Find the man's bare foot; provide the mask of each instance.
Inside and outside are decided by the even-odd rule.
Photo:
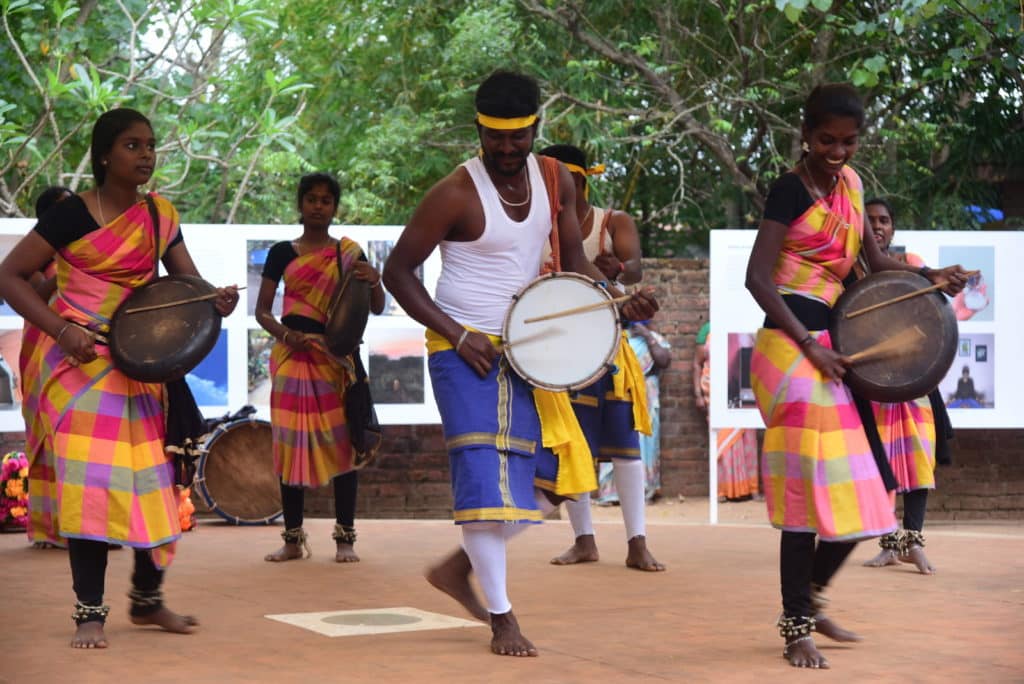
[[[337,547],[335,561],[341,563],[346,563],[359,562],[360,560],[359,556],[355,552],[352,544],[341,542],[337,542],[336,547]]]
[[[510,611],[503,614],[490,614],[490,620],[492,631],[491,649],[494,654],[523,657],[536,657],[539,653],[532,643],[522,635],[517,621],[514,614]]]
[[[899,563],[896,552],[890,549],[882,549],[877,556],[862,564],[867,567],[882,567],[892,565],[898,565]]]
[[[599,560],[599,556],[596,544],[596,540],[593,534],[577,536],[573,545],[566,551],[560,555],[551,559],[551,563],[557,565],[568,565],[589,562],[595,562]]]
[[[425,578],[432,586],[453,598],[465,608],[474,618],[486,622],[490,619],[490,615],[479,600],[469,581],[469,575],[473,569],[468,556],[463,549],[459,548],[436,565],[429,568],[425,574]]]
[[[830,618],[823,614],[819,613],[815,618],[815,631],[837,642],[858,642],[862,640],[861,636],[840,626]]]
[[[105,636],[103,623],[98,621],[88,621],[78,625],[74,636],[71,642],[71,648],[88,649],[98,648],[101,649],[109,647]]]
[[[628,540],[628,553],[625,563],[627,567],[650,572],[658,572],[663,571],[667,568],[655,559],[646,547],[646,538],[642,535],[638,535]]]
[[[915,565],[922,574],[930,575],[935,573],[935,568],[931,565],[923,551],[923,547],[918,545],[911,545],[907,550],[906,554],[899,556],[898,560],[904,563],[910,563]]]
[[[265,561],[272,562],[280,562],[303,558],[303,550],[300,544],[285,543],[281,548],[274,552],[265,556]]]
[[[199,624],[195,617],[177,614],[162,606],[156,612],[142,616],[130,616],[131,622],[137,626],[154,625],[172,633],[189,634],[193,632],[193,628]]]
[[[802,636],[787,642],[782,655],[787,659],[792,666],[803,668],[826,669],[830,667],[826,658],[817,650],[812,637],[808,636]]]

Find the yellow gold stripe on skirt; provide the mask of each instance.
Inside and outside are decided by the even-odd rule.
[[[496,433],[479,432],[463,433],[446,441],[447,449],[452,450],[468,446],[492,446],[499,449],[499,437]],[[505,444],[504,448],[532,454],[536,452],[537,442],[508,436],[503,440]]]

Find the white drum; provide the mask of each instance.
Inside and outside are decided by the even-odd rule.
[[[618,309],[608,292],[588,277],[573,273],[553,273],[543,275],[526,285],[516,296],[505,318],[503,329],[504,352],[514,370],[533,386],[555,391],[580,389],[596,382],[611,366],[620,344],[621,328]],[[595,310],[533,322],[527,320],[590,305],[599,305]]]

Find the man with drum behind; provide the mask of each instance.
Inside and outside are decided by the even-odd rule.
[[[332,296],[345,274],[370,284],[370,309],[375,315],[383,312],[385,301],[380,275],[368,262],[359,245],[345,236],[335,240],[328,231],[340,201],[340,185],[331,175],[313,172],[299,179],[296,202],[304,232],[295,240],[278,242],[271,247],[264,268],[255,310],[257,322],[277,340],[271,354],[271,418],[273,437],[274,466],[281,483],[280,487],[285,526],[282,547],[264,557],[267,562],[280,562],[302,558],[304,547],[311,556],[303,523],[304,489],[333,484],[336,520],[334,535],[337,562],[359,562],[353,547],[356,540],[354,522],[358,477],[345,409],[345,397],[357,379],[354,371],[328,351],[325,333]],[[280,322],[271,313],[276,291],[282,279],[285,287]]]
[[[498,655],[535,656],[538,650],[521,633],[506,592],[506,541],[553,509],[552,501],[591,490],[595,485],[592,463],[580,432],[563,393],[540,393],[538,403],[524,379],[515,374],[498,348],[505,314],[514,296],[540,272],[542,247],[557,226],[556,251],[565,270],[582,272],[598,280],[604,277],[584,258],[575,209],[575,192],[569,171],[553,160],[539,158],[531,153],[537,129],[540,90],[532,77],[500,70],[481,83],[475,97],[480,152],[435,185],[422,200],[389,257],[384,270],[385,283],[403,309],[426,327],[430,374],[450,454],[455,520],[462,528],[464,546],[428,570],[427,581],[459,602],[475,616],[492,624],[491,650]],[[414,273],[436,247],[441,249],[442,271],[433,300]],[[623,306],[623,314],[632,319],[647,319],[658,307],[650,294],[637,294]],[[571,447],[556,459],[551,430],[573,435],[559,446]],[[469,584],[469,572],[475,571],[482,587],[487,608],[481,604]],[[544,415],[542,432],[539,410],[554,410]]]
[[[948,440],[952,437],[952,428],[941,396],[937,389],[926,396],[913,401],[894,403],[872,402],[880,437],[898,486],[896,491],[903,496],[903,533],[893,532],[879,537],[880,553],[863,564],[873,568],[912,562],[922,574],[933,574],[935,570],[923,552],[924,540],[922,532],[929,489],[935,489],[935,461],[948,464],[950,460]],[[890,249],[894,231],[894,212],[886,199],[874,198],[865,203],[865,209],[872,233],[882,253],[915,267],[925,267],[924,261],[917,254],[897,253]]]
[[[651,423],[647,403],[644,376],[626,335],[623,335],[615,363],[615,372],[606,374],[595,383],[573,394],[571,402],[595,459],[610,460],[625,527],[628,551],[625,563],[628,567],[648,571],[663,571],[666,567],[655,559],[646,547],[644,473],[640,450],[640,433],[651,434]],[[541,150],[540,154],[558,159],[571,171],[576,190],[575,212],[579,220],[585,257],[596,266],[609,281],[626,285],[639,282],[642,277],[640,240],[635,222],[624,212],[594,207],[589,202],[588,176],[604,172],[603,165],[588,168],[585,152],[573,145],[554,145]],[[554,565],[565,565],[599,560],[590,506],[590,493],[565,503],[576,540],[568,550],[551,560]],[[544,270],[550,270],[550,248],[544,252]]]

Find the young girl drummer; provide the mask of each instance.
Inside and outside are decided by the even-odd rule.
[[[77,626],[72,646],[79,648],[105,648],[108,644],[103,627],[110,608],[103,604],[108,543],[134,547],[130,616],[135,625],[157,625],[169,631],[187,633],[197,624],[194,618],[173,613],[164,606],[160,587],[180,532],[173,468],[165,449],[165,384],[134,381],[116,367],[99,334],[105,332],[116,309],[134,290],[154,279],[157,250],[168,273],[199,275],[179,232],[178,213],[170,202],[156,194],[142,195],[138,190],[151,180],[156,160],[156,141],[150,122],[136,110],[116,109],[99,116],[92,131],[91,164],[98,187],[60,202],[17,244],[0,266],[0,295],[22,316],[45,333],[38,342],[38,407],[43,443],[55,460],[59,535],[67,540],[74,588],[78,601],[72,616]],[[28,281],[56,255],[56,296],[50,307]],[[235,287],[219,289],[215,306],[220,315],[228,315],[239,301]]]
[[[303,523],[304,490],[333,482],[336,519],[334,534],[337,562],[358,562],[353,546],[356,540],[354,524],[357,479],[344,408],[344,393],[354,380],[353,364],[359,361],[355,358],[338,359],[328,352],[323,339],[329,303],[340,278],[351,271],[354,278],[370,283],[370,309],[377,315],[384,310],[385,298],[380,275],[368,262],[358,244],[348,238],[334,239],[327,232],[340,200],[340,186],[331,175],[319,173],[303,176],[298,185],[297,202],[304,231],[297,240],[275,243],[268,253],[256,306],[256,318],[260,325],[278,340],[271,353],[271,416],[275,467],[280,479],[285,523],[284,546],[264,558],[274,563],[303,557],[303,547],[309,549]],[[283,278],[285,287],[281,321],[271,313],[276,288]]]

